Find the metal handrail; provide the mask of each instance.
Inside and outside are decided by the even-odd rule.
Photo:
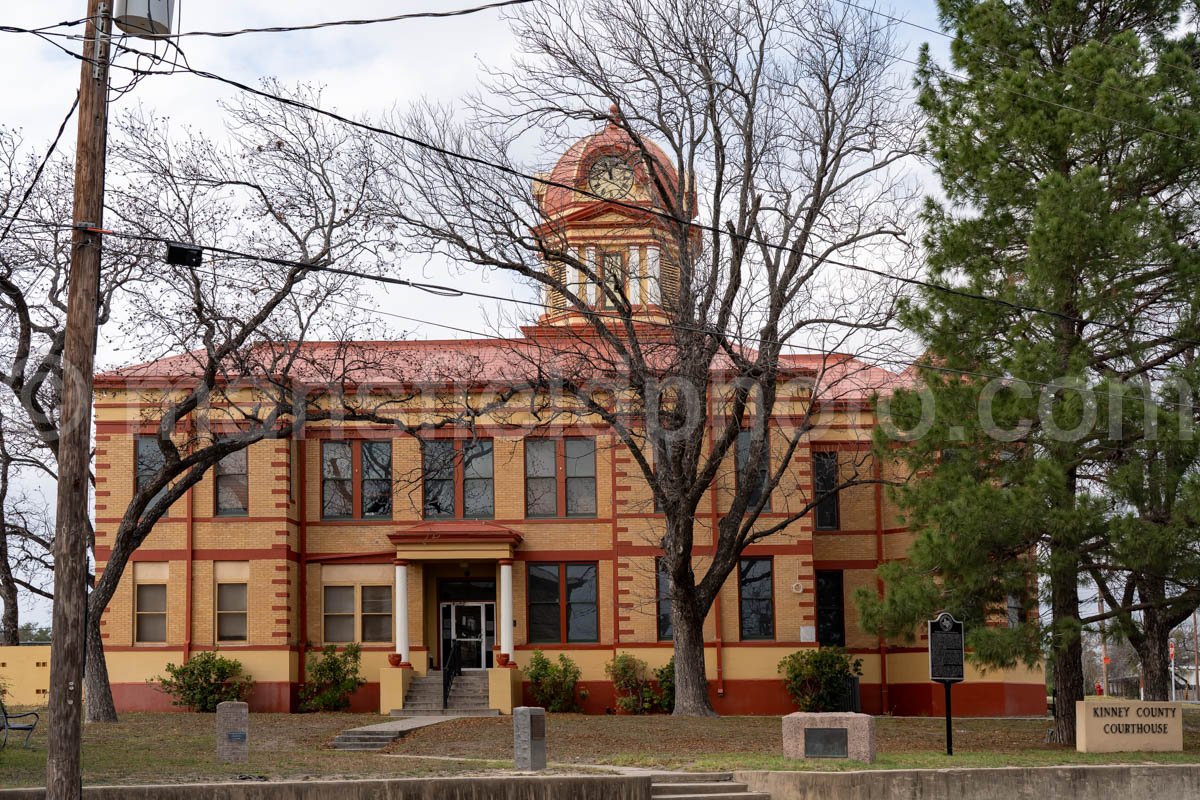
[[[453,640],[451,646],[450,651],[442,671],[443,685],[443,709],[447,709],[452,686],[454,680],[462,671],[462,663],[460,645],[459,641]]]

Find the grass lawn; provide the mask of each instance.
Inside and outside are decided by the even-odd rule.
[[[333,737],[343,729],[384,721],[375,714],[255,714],[251,716],[251,759],[246,765],[222,765],[215,763],[215,716],[183,713],[124,714],[119,724],[84,726],[84,779],[87,784],[177,783],[241,778],[314,779],[423,776],[474,773],[512,768],[512,718],[462,718],[412,732],[380,754],[335,751],[328,747]],[[589,764],[708,770],[753,769],[857,769],[862,764],[835,760],[807,762],[782,759],[780,717],[730,717],[702,720],[655,716],[595,716],[551,714],[547,719],[548,756],[552,764],[583,767]],[[1042,742],[1050,721],[1038,719],[960,719],[955,721],[955,757],[945,757],[943,719],[877,717],[877,768],[1038,766],[1077,763],[1200,763],[1200,709],[1186,709],[1184,753],[1089,755]],[[0,754],[0,786],[43,786],[47,735],[44,716],[30,751],[12,744]]]
[[[550,762],[605,764],[707,770],[750,769],[861,769],[861,763],[837,760],[806,762],[783,759],[780,717],[728,717],[699,721],[660,716],[595,716],[551,714],[547,718],[547,751]],[[1079,763],[1200,763],[1200,710],[1185,710],[1185,750],[1181,753],[1080,754],[1073,749],[1043,743],[1049,719],[955,719],[955,756],[947,757],[944,752],[944,718],[877,717],[876,728],[878,758],[873,768],[908,768],[1034,766]],[[507,718],[459,719],[415,732],[390,746],[388,752],[400,755],[442,755],[497,759],[510,758],[512,744],[511,725]]]
[[[177,783],[232,779],[245,776],[273,779],[329,779],[341,777],[397,777],[476,772],[495,766],[511,766],[511,752],[506,764],[409,759],[382,758],[373,753],[343,752],[329,749],[328,744],[343,729],[386,721],[376,714],[251,714],[250,759],[246,764],[222,765],[215,761],[215,715],[183,713],[127,713],[115,725],[88,725],[84,727],[83,766],[85,785],[156,783]],[[46,716],[44,712],[29,750],[22,750],[10,735],[8,748],[0,751],[0,786],[40,786],[45,784],[46,738]]]

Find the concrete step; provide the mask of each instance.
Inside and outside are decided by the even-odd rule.
[[[729,781],[719,782],[669,783],[652,785],[653,797],[665,797],[681,795],[705,795],[720,794],[743,793],[747,791],[747,785],[742,783],[736,783]]]
[[[744,791],[740,792],[709,792],[694,794],[662,795],[658,794],[652,789],[651,798],[670,798],[670,800],[772,800],[771,796],[766,793]]]
[[[390,716],[395,717],[446,716],[499,716],[499,709],[485,708],[443,709],[439,708],[429,709],[412,709],[407,707],[403,709],[394,709],[390,711]]]
[[[711,783],[732,781],[733,776],[731,772],[672,772],[668,773],[651,773],[652,785],[680,783]]]

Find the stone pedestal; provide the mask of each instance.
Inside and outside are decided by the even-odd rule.
[[[514,752],[515,769],[525,771],[538,771],[546,768],[546,710],[539,707],[522,707],[513,708]]]
[[[248,759],[249,742],[248,737],[248,704],[244,702],[226,701],[217,705],[216,712],[217,736],[217,759],[224,763],[245,763]]]
[[[1183,750],[1183,711],[1181,703],[1154,701],[1134,701],[1112,698],[1076,702],[1076,748],[1078,752],[1101,753],[1124,752],[1179,752]]]
[[[783,745],[785,757],[795,759],[846,758],[867,763],[875,761],[875,721],[871,715],[851,713],[799,713],[787,714],[783,719]]]

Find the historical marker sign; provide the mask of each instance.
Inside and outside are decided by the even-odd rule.
[[[928,621],[929,663],[931,681],[945,683],[955,683],[964,681],[964,630],[962,622],[954,619],[952,615],[943,611],[934,619]]]
[[[823,728],[809,727],[804,730],[804,758],[849,758],[848,728]]]

